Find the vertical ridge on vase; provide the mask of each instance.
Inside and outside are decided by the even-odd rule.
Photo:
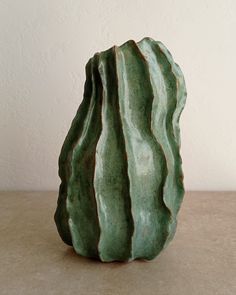
[[[178,212],[183,199],[184,191],[183,181],[182,160],[180,154],[180,135],[179,120],[186,101],[186,89],[184,77],[180,68],[174,61],[169,51],[161,42],[158,41],[156,42],[170,64],[171,70],[175,78],[176,88],[176,106],[171,120],[172,130],[171,134],[175,153],[176,165],[176,176],[177,188],[179,188],[179,193],[176,198],[173,202],[174,204],[173,208],[175,217]]]
[[[92,67],[92,91],[88,115],[84,123],[82,132],[78,142],[73,151],[71,160],[72,172],[68,185],[67,209],[69,214],[69,223],[73,246],[76,252],[84,256],[93,257],[98,257],[98,251],[97,247],[100,234],[100,230],[97,211],[97,207],[93,183],[94,179],[95,159],[95,152],[97,143],[101,133],[101,115],[102,93],[102,86],[97,68],[98,66],[98,55],[96,55],[91,59]]]
[[[71,233],[70,233],[68,220],[69,216],[66,207],[66,201],[68,193],[68,183],[71,173],[71,158],[73,150],[82,133],[83,129],[84,122],[88,114],[91,97],[92,86],[91,75],[92,69],[90,60],[86,66],[86,79],[84,89],[84,98],[77,112],[75,117],[72,122],[70,129],[64,141],[60,154],[58,163],[59,165],[59,171],[58,171],[61,182],[59,190],[59,194],[56,211],[54,217],[57,227],[59,233],[63,241],[68,244],[72,245]]]
[[[152,108],[153,113],[152,120],[152,128],[154,135],[161,146],[166,159],[167,169],[167,174],[164,180],[163,186],[162,203],[166,209],[163,218],[163,223],[166,223],[166,238],[164,241],[164,246],[166,242],[172,235],[171,231],[174,230],[171,225],[173,222],[172,210],[165,201],[165,188],[169,178],[172,173],[172,169],[174,158],[167,134],[166,121],[168,111],[169,113],[169,108],[167,99],[165,78],[163,76],[163,68],[158,59],[159,56],[156,51],[156,48],[153,48],[153,41],[149,38],[145,38],[138,43],[139,47],[146,59],[149,66],[150,80],[153,90],[154,96]]]
[[[147,38],[146,38],[138,43],[141,49],[147,57],[150,69],[152,83],[155,95],[155,99],[159,102],[159,108],[157,103],[154,111],[157,115],[153,118],[154,130],[155,134],[162,146],[166,156],[168,169],[168,174],[164,188],[164,195],[163,199],[171,213],[171,217],[169,225],[169,236],[167,240],[167,244],[171,240],[175,232],[177,208],[177,198],[179,204],[181,203],[184,191],[182,177],[181,160],[179,154],[179,146],[175,144],[174,136],[173,123],[172,125],[174,113],[178,110],[178,119],[181,112],[177,107],[177,97],[179,89],[184,88],[184,84],[182,82],[181,88],[176,86],[182,75],[176,75],[173,69],[175,65],[170,55],[167,57],[168,52],[164,52],[163,47],[161,47],[159,42],[156,42]],[[162,117],[159,113],[164,111]],[[184,99],[180,95],[179,100]],[[177,119],[175,124],[179,124]],[[159,127],[163,125],[163,129]],[[157,73],[161,74],[158,77]]]
[[[149,38],[145,38],[136,44],[138,47],[145,59],[147,66],[148,75],[150,83],[152,87],[153,95],[152,107],[150,123],[150,128],[153,135],[160,148],[163,158],[164,164],[162,169],[162,173],[161,192],[157,195],[158,211],[157,217],[160,227],[158,235],[159,241],[159,247],[157,248],[156,257],[161,251],[165,245],[166,241],[170,235],[170,230],[169,225],[171,222],[171,211],[166,205],[164,201],[164,186],[166,182],[168,175],[168,156],[163,145],[163,141],[160,137],[166,134],[165,123],[164,125],[166,114],[166,102],[161,101],[161,97],[157,97],[157,90],[161,91],[162,88],[161,85],[155,85],[156,81],[160,80],[161,76],[161,68],[154,63],[153,59],[153,55],[156,56],[154,51],[150,48],[150,44],[154,41]],[[165,138],[167,143],[168,145],[168,140]]]
[[[98,68],[103,87],[103,91],[102,120],[102,131],[96,149],[96,160],[94,184],[99,214],[99,218],[101,233],[98,247],[100,257],[102,261],[129,260],[131,251],[130,237],[133,230],[133,223],[130,208],[129,183],[127,172],[127,161],[124,140],[119,112],[117,82],[118,84],[116,73],[114,48],[100,54]]]
[[[130,181],[131,205],[134,222],[134,233],[132,243],[133,258],[141,257],[147,259],[153,258],[156,254],[160,245],[160,225],[158,219],[158,198],[162,191],[161,186],[163,176],[162,174],[165,169],[165,161],[164,156],[160,147],[153,135],[150,126],[153,95],[152,89],[148,75],[148,71],[146,62],[135,42],[129,41],[120,47],[118,51],[120,58],[118,69],[119,87],[119,95],[124,133],[128,156],[128,169]]]
[[[173,60],[171,55],[161,42],[156,42],[152,44],[154,45],[158,53],[158,61],[162,64],[163,70],[162,72],[165,83],[166,95],[167,103],[169,106],[169,111],[167,114],[166,122],[166,126],[168,138],[172,152],[173,156],[173,162],[171,166],[173,170],[173,175],[167,179],[166,185],[164,189],[165,190],[164,199],[165,201],[171,209],[173,218],[176,224],[176,216],[184,195],[183,178],[183,174],[181,166],[182,162],[179,152],[179,144],[176,140],[175,136],[175,132],[173,126],[173,121],[174,115],[178,111],[178,99],[185,100],[183,95],[179,96],[179,90],[183,88],[185,91],[185,86],[183,82],[180,86],[180,76],[176,74],[176,66]],[[173,228],[177,225],[173,224]]]

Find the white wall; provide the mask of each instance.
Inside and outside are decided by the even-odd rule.
[[[193,190],[236,190],[236,26],[236,1],[232,0],[117,0],[0,0],[0,189],[9,190],[38,190],[57,189],[59,182],[57,174],[57,161],[62,143],[80,102],[82,98],[84,78],[84,67],[87,61],[95,52],[109,48],[114,44],[119,45],[129,39],[139,40],[145,36],[160,40],[167,46],[182,69],[186,78],[188,93],[187,104],[181,119],[182,135],[182,154],[186,188]]]

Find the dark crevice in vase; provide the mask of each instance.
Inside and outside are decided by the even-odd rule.
[[[101,97],[102,90],[97,71],[97,57],[96,56],[91,60],[92,66],[91,76],[92,80],[92,91],[90,105],[87,118],[84,122],[83,129],[80,139],[73,151],[71,160],[72,166],[72,173],[68,184],[69,192],[67,202],[67,209],[69,213],[69,222],[73,245],[77,253],[85,256],[94,257],[98,257],[98,254],[96,246],[98,242],[100,233],[97,211],[97,206],[94,194],[93,181],[93,176],[95,161],[95,148],[101,132]]]

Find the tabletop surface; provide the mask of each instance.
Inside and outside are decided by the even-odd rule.
[[[136,261],[128,263],[103,263],[81,257],[75,254],[72,248],[64,244],[59,237],[54,223],[53,216],[56,206],[57,192],[1,192],[0,197],[0,266],[0,295],[45,294],[114,295],[118,294],[173,295],[236,295],[236,192],[190,192],[186,193],[180,212],[176,236],[167,248],[154,261]]]

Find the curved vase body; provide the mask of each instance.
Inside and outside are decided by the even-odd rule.
[[[185,103],[186,93],[184,78],[178,65],[174,63],[171,55],[163,44],[146,37],[139,42],[129,41],[119,47],[115,46],[108,50],[97,54],[86,64],[86,79],[83,100],[79,108],[63,145],[59,160],[59,174],[61,182],[55,219],[60,236],[65,243],[72,245],[78,254],[99,259],[103,261],[127,261],[135,259],[154,259],[173,237],[176,229],[176,218],[184,193],[180,153],[179,118]]]

